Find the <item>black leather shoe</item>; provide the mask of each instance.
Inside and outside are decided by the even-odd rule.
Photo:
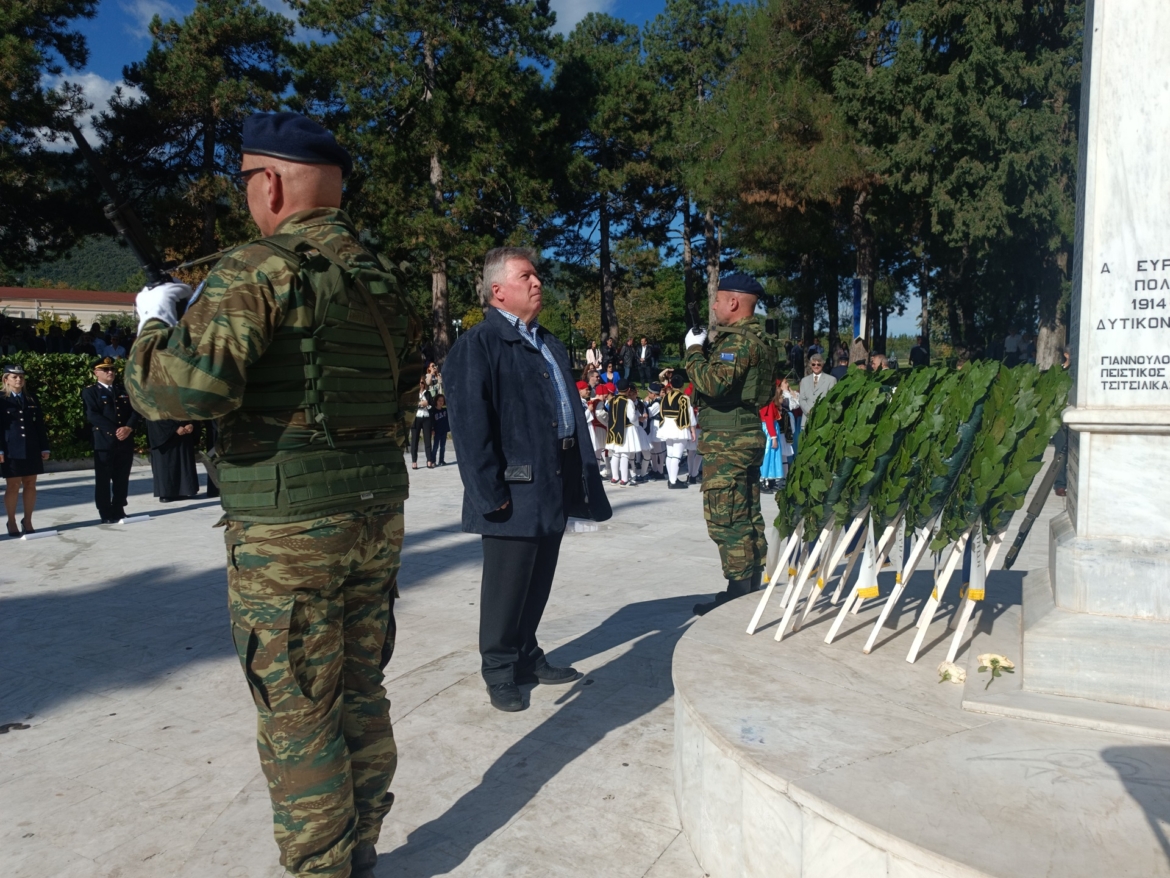
[[[492,706],[502,711],[511,712],[522,711],[524,707],[522,696],[515,681],[495,684],[489,684],[487,688]]]
[[[351,878],[374,878],[375,874],[374,869],[377,863],[378,856],[374,844],[367,842],[360,842],[355,847],[351,855]]]
[[[517,685],[535,684],[536,683],[554,685],[573,682],[580,677],[579,671],[571,667],[556,667],[546,664],[542,666],[529,671],[517,671],[515,676]]]

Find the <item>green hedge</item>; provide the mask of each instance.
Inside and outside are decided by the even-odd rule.
[[[81,390],[96,382],[92,369],[93,356],[78,354],[39,354],[28,352],[21,352],[3,357],[2,364],[20,364],[25,370],[28,389],[40,402],[44,410],[47,428],[54,458],[60,460],[92,457],[93,452],[89,426],[85,419]],[[148,449],[144,430],[139,429],[134,437],[137,450],[144,453]],[[119,377],[125,361],[119,361]]]

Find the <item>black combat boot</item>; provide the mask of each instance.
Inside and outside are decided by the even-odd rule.
[[[726,590],[716,595],[713,601],[694,605],[692,611],[694,615],[701,616],[729,601],[749,593],[752,585],[752,578],[736,580],[728,580],[728,586]]]
[[[378,857],[374,844],[367,842],[360,842],[354,847],[351,857],[351,878],[375,878],[374,869],[377,863]]]
[[[763,571],[758,569],[753,576],[751,582],[751,592],[760,591],[762,587]]]

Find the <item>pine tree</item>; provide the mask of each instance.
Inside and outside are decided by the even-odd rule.
[[[656,153],[677,193],[682,231],[682,249],[687,309],[694,320],[708,309],[700,307],[692,267],[694,262],[693,245],[696,221],[702,226],[707,298],[713,302],[718,280],[720,257],[717,235],[716,195],[707,184],[710,162],[722,147],[709,125],[705,107],[724,80],[729,65],[740,50],[744,39],[745,15],[741,7],[717,0],[667,0],[664,11],[648,24],[643,38],[648,66],[657,83],[663,107],[664,136],[656,138]],[[692,203],[697,192],[702,200],[698,217],[692,216]]]
[[[868,65],[865,58],[845,59],[836,69],[835,94],[866,142],[887,192],[885,225],[917,240],[921,259],[920,284],[932,286],[945,315],[951,342],[976,350],[1017,320],[1030,320],[1039,300],[1047,339],[1064,336],[1058,309],[1066,284],[1073,229],[1076,91],[1079,78],[1081,5],[1067,2],[976,0],[915,0],[883,4],[872,26],[884,36],[884,63]]]
[[[442,362],[450,343],[450,279],[453,273],[464,279],[465,293],[475,293],[486,248],[532,240],[547,208],[546,142],[550,123],[540,71],[554,42],[549,30],[554,20],[546,0],[453,0],[302,0],[301,23],[330,37],[306,50],[298,88],[308,109],[320,113],[359,160],[349,191],[352,212],[388,252],[423,264],[430,279],[433,357]]]
[[[83,108],[75,91],[48,88],[52,80],[68,70],[80,70],[89,58],[85,38],[71,26],[76,19],[93,17],[97,0],[6,0],[0,6],[0,274],[48,258],[70,246],[98,216],[85,210],[86,185],[72,156],[46,150],[46,132],[52,132],[62,114]]]
[[[561,209],[558,249],[566,259],[581,263],[597,259],[599,271],[600,340],[619,335],[620,323],[615,305],[615,239],[623,236],[656,246],[665,242],[667,225],[673,210],[674,196],[666,190],[663,170],[654,157],[655,144],[663,129],[653,83],[645,68],[637,26],[594,12],[579,23],[558,53],[553,95],[556,105],[561,108],[560,135],[571,148],[570,159],[558,179],[558,203]]]
[[[165,249],[190,257],[211,254],[223,245],[238,243],[256,232],[247,217],[241,193],[235,192],[223,174],[239,168],[243,120],[253,113],[278,109],[292,77],[287,58],[293,21],[262,6],[257,0],[197,0],[194,10],[182,22],[155,17],[149,26],[153,41],[144,59],[125,67],[124,76],[143,96],[117,95],[100,124],[108,163],[120,173],[124,188],[144,197],[146,212],[154,217]]]

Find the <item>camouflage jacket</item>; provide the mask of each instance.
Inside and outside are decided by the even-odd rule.
[[[717,413],[729,413],[735,411],[742,413],[743,427],[759,430],[758,409],[767,403],[773,392],[773,380],[777,359],[777,352],[765,343],[767,336],[763,317],[753,315],[730,328],[746,330],[762,340],[717,325],[713,328],[707,346],[693,346],[687,349],[683,364],[697,394],[697,404],[705,410],[701,419],[704,430],[719,429],[725,427]]]
[[[312,290],[304,288],[297,266],[286,256],[259,242],[248,243],[224,255],[209,275],[200,294],[174,328],[156,320],[148,321],[130,351],[124,379],[135,408],[150,419],[217,420],[219,430],[218,451],[223,455],[246,455],[258,449],[260,441],[281,437],[285,443],[299,433],[313,433],[303,410],[290,411],[285,417],[239,411],[250,369],[264,354],[279,328],[290,320],[302,322],[313,313]],[[367,254],[345,212],[334,208],[318,208],[292,214],[276,230],[278,234],[294,234],[328,245],[344,259]],[[422,364],[419,352],[421,337],[418,322],[413,320],[399,375],[398,392],[402,411],[414,413]]]

